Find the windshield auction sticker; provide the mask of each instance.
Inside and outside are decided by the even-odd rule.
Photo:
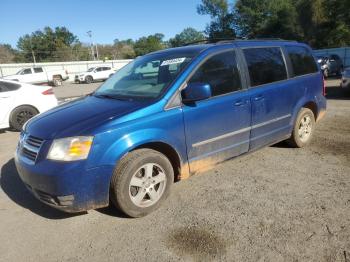
[[[182,58],[177,58],[168,60],[164,60],[161,65],[162,66],[170,65],[173,64],[177,64],[182,63],[187,59],[184,57]]]

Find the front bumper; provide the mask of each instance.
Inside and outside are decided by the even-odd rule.
[[[18,148],[15,155],[15,161],[18,172],[21,179],[34,196],[42,202],[52,207],[69,213],[80,212],[92,209],[108,206],[109,202],[109,192],[110,180],[113,170],[113,166],[103,166],[91,168],[86,168],[86,161],[66,162],[58,162],[47,160],[41,160],[34,164],[31,163],[21,154]]]

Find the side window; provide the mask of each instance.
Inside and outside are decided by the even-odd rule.
[[[310,51],[307,48],[298,46],[287,46],[286,49],[291,61],[293,70],[294,71],[294,75],[297,76],[313,73],[317,72],[318,70],[315,60],[312,55]]]
[[[34,72],[37,73],[42,73],[43,71],[44,70],[40,67],[38,68],[34,68]]]
[[[33,73],[32,72],[30,68],[26,68],[28,69],[24,69],[21,74],[24,75],[29,74]]]
[[[100,68],[99,66],[97,69],[96,67],[96,72],[101,72],[102,70],[101,66]]]
[[[11,83],[5,82],[0,82],[0,92],[5,92],[18,90],[21,86],[20,84]]]
[[[106,71],[111,70],[111,68],[109,67],[104,67],[105,72]]]
[[[287,73],[285,64],[280,47],[268,47],[266,48],[251,48],[243,49],[243,51],[248,67],[249,74],[251,83],[251,86],[256,86],[270,83],[287,79]]]
[[[195,83],[197,82],[210,84],[212,89],[212,96],[216,96],[236,91],[242,89],[241,81],[236,61],[235,52],[233,51],[227,51],[215,55],[211,57],[200,66],[192,77],[189,81],[189,83]]]

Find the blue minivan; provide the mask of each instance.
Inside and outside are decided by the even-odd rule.
[[[15,156],[16,165],[21,178],[30,191],[41,201],[51,206],[67,212],[78,212],[107,206],[110,202],[130,217],[141,217],[157,209],[168,196],[173,182],[186,178],[233,157],[285,140],[293,147],[304,147],[310,143],[316,123],[325,114],[326,102],[323,77],[308,45],[292,41],[274,40],[237,40],[188,46],[155,52],[138,58],[121,69],[94,92],[77,100],[59,106],[28,121],[23,128]]]

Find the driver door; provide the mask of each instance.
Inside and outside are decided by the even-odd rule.
[[[187,83],[193,83],[197,82],[210,84],[212,91],[212,97],[208,99],[183,106],[184,122],[187,147],[187,151],[191,173],[205,169],[217,163],[241,154],[248,151],[249,147],[251,116],[251,109],[250,98],[246,91],[242,88],[241,77],[236,61],[236,52],[232,49],[227,49],[211,56],[198,68]]]

